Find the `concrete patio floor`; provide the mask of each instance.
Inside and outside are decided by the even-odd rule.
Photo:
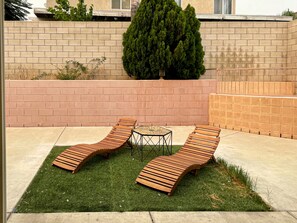
[[[39,214],[21,214],[13,213],[14,208],[41,165],[43,161],[54,145],[71,145],[79,143],[91,143],[96,142],[103,138],[109,131],[111,127],[55,127],[51,128],[7,128],[7,202],[9,223],[36,223],[45,222],[49,223],[70,222],[74,223],[79,222],[150,222],[158,223],[163,222],[214,222],[238,222],[239,218],[241,222],[293,222],[297,223],[297,161],[297,141],[294,140],[250,134],[223,129],[221,135],[221,141],[216,153],[216,157],[222,157],[230,163],[243,167],[256,182],[256,190],[262,198],[276,210],[275,212],[154,212],[135,212],[113,213],[108,212],[94,213],[61,213]],[[170,127],[173,131],[173,144],[182,145],[185,141],[188,135],[194,128],[193,125],[184,127]]]

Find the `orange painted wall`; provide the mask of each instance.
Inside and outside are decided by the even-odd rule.
[[[264,135],[268,135],[280,137],[297,139],[297,97],[263,96],[237,95],[217,94],[211,94],[209,104],[209,121],[211,125],[219,126],[222,128],[232,129],[234,130],[254,133]]]

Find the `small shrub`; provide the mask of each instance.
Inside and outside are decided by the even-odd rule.
[[[86,73],[87,69],[84,65],[76,61],[72,60],[68,60],[67,62],[66,60],[66,65],[62,68],[58,68],[58,72],[56,76],[58,78],[56,79],[65,80],[74,80],[78,79],[79,76],[85,73]]]
[[[106,59],[105,57],[100,57],[102,58],[95,58],[91,60],[85,65],[77,61],[73,60],[67,60],[65,65],[61,68],[57,67],[57,73],[55,74],[54,75],[56,79],[63,80],[69,80],[86,79],[91,80],[89,79],[94,79],[98,71],[100,65],[103,64]],[[54,74],[50,73],[48,73],[44,72],[39,75],[31,79],[34,80],[38,80],[43,79]]]
[[[31,80],[39,80],[46,79],[46,77],[51,76],[53,75],[50,73],[42,72],[42,73],[38,75],[33,77]]]

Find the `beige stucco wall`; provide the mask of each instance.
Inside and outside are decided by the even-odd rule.
[[[93,4],[94,8],[94,10],[111,10],[112,6],[111,8],[111,0],[103,0],[97,1],[99,0],[87,0],[84,2],[88,5],[89,5]]]
[[[111,0],[102,0],[98,1],[94,0],[85,0],[85,4],[88,6],[91,6],[93,3],[94,9],[95,10],[111,10]],[[47,0],[46,6],[48,7],[52,7],[56,5],[56,0]],[[76,0],[69,0],[69,3],[75,7],[78,1]]]
[[[189,4],[195,8],[196,13],[201,14],[214,14],[214,0],[181,0],[182,2],[182,8],[185,8]],[[232,0],[232,14],[235,14],[236,12],[236,0]]]
[[[195,9],[196,13],[203,14],[213,14],[214,12],[214,0],[181,0],[181,7],[183,8],[187,7],[188,4],[192,5]],[[89,7],[92,3],[94,7],[94,10],[111,10],[111,1],[113,0],[102,0],[98,1],[94,0],[86,0],[85,2]],[[56,4],[56,0],[47,0],[47,7],[52,7]],[[77,0],[69,0],[69,1],[71,5],[75,5],[77,4]],[[233,12],[231,13],[235,14],[235,0],[233,0],[233,4],[232,8]],[[139,0],[140,3],[141,0]]]
[[[182,0],[182,8],[186,8],[188,4],[189,4],[195,8],[195,12],[201,14],[213,14],[214,12],[214,0]]]

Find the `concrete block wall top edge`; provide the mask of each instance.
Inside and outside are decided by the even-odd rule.
[[[272,98],[287,99],[297,99],[297,95],[287,96],[272,96],[256,95],[243,95],[227,94],[222,94],[214,93],[210,93],[211,96],[216,96],[214,95],[222,96],[226,96],[239,97],[243,97],[258,98]]]
[[[129,80],[5,80],[8,81],[65,81],[69,82],[74,81],[84,81],[88,82],[97,81],[125,81],[123,82],[130,81],[137,81],[141,82],[156,81],[180,81],[184,82],[189,81],[217,81],[213,79],[195,79],[181,80],[175,79],[177,80],[168,80],[164,79],[164,80],[159,79],[153,80],[139,80],[129,79],[131,80],[127,79]]]

